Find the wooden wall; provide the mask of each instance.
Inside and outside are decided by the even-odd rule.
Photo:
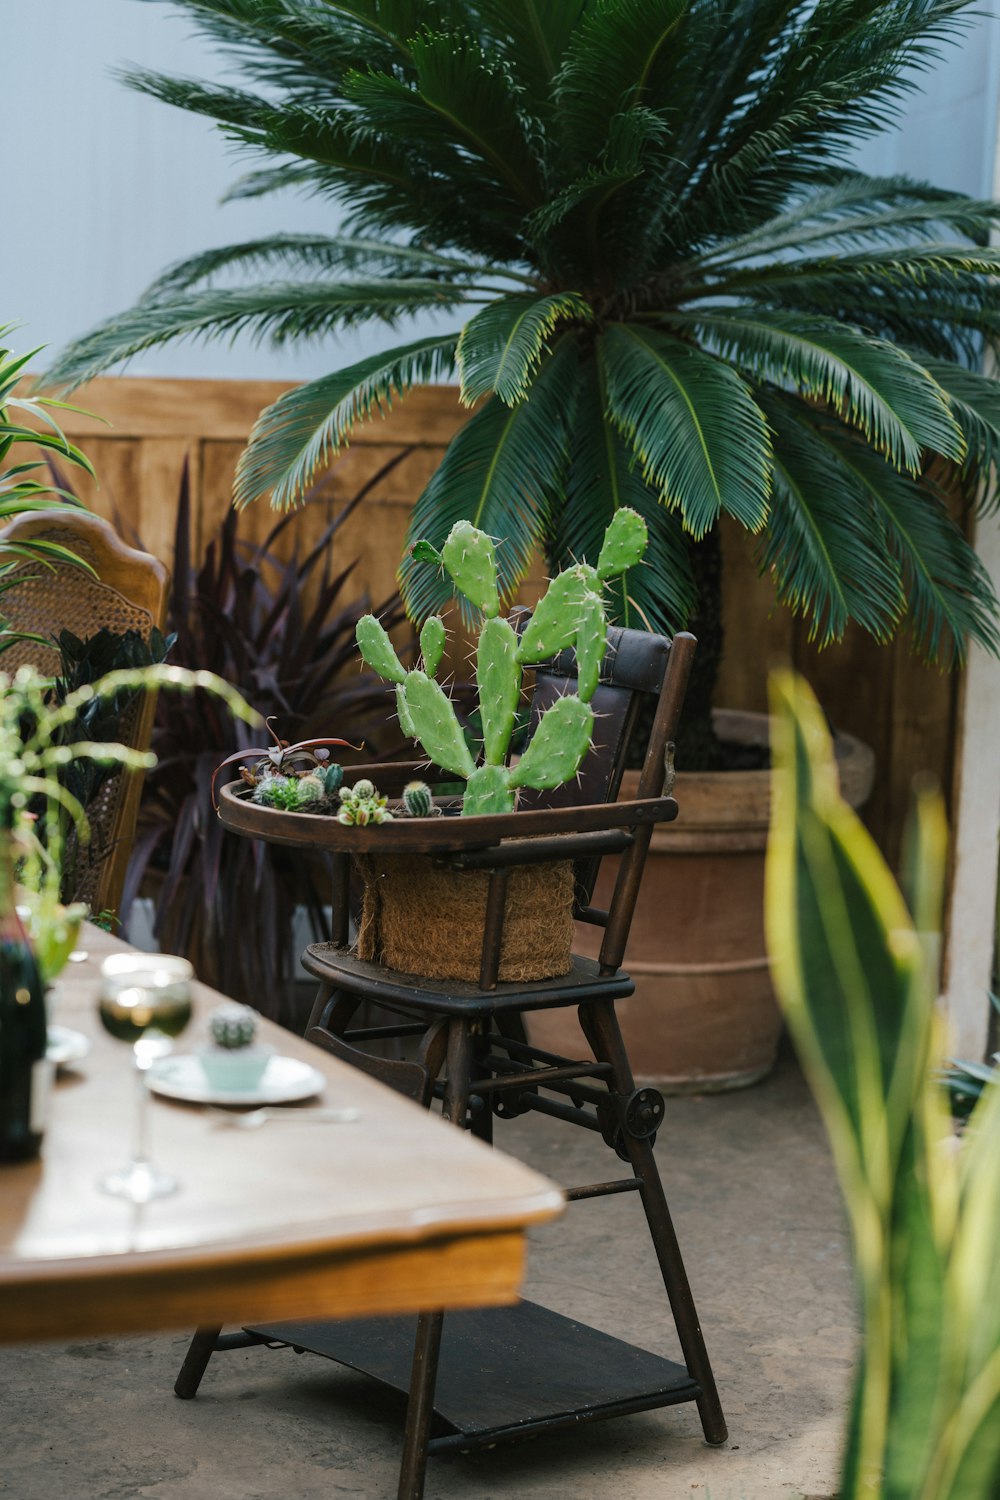
[[[768,666],[791,661],[812,681],[833,724],[866,739],[877,751],[878,773],[866,819],[893,861],[897,860],[913,776],[927,771],[951,788],[959,679],[921,664],[903,642],[885,649],[857,630],[840,645],[820,652],[808,643],[806,627],[776,606],[770,582],[757,576],[747,537],[736,525],[724,527],[727,650],[718,700],[729,707],[764,709]],[[145,547],[170,564],[179,484],[185,456],[189,459],[193,500],[192,543],[197,551],[205,546],[228,509],[234,466],[255,417],[288,386],[260,381],[180,381],[123,377],[96,380],[73,399],[108,422],[67,414],[66,428],[92,458],[100,486],[80,485],[81,495],[99,514],[120,516],[137,533]],[[320,533],[334,511],[391,458],[406,454],[397,467],[377,486],[339,533],[336,544],[344,561],[360,557],[355,576],[376,603],[392,591],[409,509],[464,416],[453,387],[436,387],[413,392],[387,417],[360,430],[350,450],[337,461],[321,488],[325,503],[312,506],[295,528],[301,545]],[[241,534],[260,540],[273,525],[273,514],[262,505],[243,514]]]

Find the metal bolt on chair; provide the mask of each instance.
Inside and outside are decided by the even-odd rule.
[[[708,1442],[722,1444],[728,1432],[652,1147],[665,1107],[655,1088],[636,1088],[615,1014],[615,1002],[635,989],[621,965],[654,824],[674,818],[672,747],[696,642],[689,634],[668,638],[612,628],[594,704],[599,732],[577,782],[524,802],[522,811],[492,819],[445,818],[388,824],[398,838],[447,841],[446,851],[426,854],[457,869],[489,871],[479,984],[422,978],[357,958],[348,947],[349,847],[335,847],[334,939],[308,948],[303,961],[320,985],[306,1037],[428,1106],[440,1099],[445,1118],[491,1141],[495,1121],[535,1112],[596,1132],[627,1166],[629,1174],[567,1189],[570,1202],[633,1191],[640,1195],[676,1329],[683,1363],[641,1350],[526,1301],[513,1308],[444,1315],[430,1308],[413,1323],[404,1318],[274,1324],[223,1335],[217,1327],[197,1331],[174,1389],[181,1398],[193,1397],[213,1351],[262,1343],[328,1356],[409,1394],[399,1500],[421,1500],[428,1453],[471,1449],[626,1413],[694,1401]],[[507,881],[512,869],[561,857],[575,860],[575,917],[605,930],[599,960],[575,957],[568,975],[527,983],[498,981]],[[575,1005],[593,1056],[582,1060],[553,1055],[532,1045],[523,1019],[534,1010]],[[642,701],[656,699],[655,717],[635,802],[615,802]],[[532,718],[574,685],[575,659],[569,651],[537,671]],[[607,912],[590,905],[600,859],[609,854],[620,857],[613,898]],[[227,788],[222,817],[246,833],[260,832],[266,821]],[[265,823],[280,842],[317,841],[320,832],[302,833],[302,814],[270,814]],[[373,1056],[369,1045],[403,1037],[415,1045],[415,1057]],[[367,1001],[393,1016],[389,1025],[358,1025],[354,1018]],[[358,768],[387,790],[388,767]],[[400,786],[414,768],[397,768]]]

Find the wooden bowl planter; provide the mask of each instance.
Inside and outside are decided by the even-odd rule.
[[[378,825],[346,826],[330,815],[276,810],[253,803],[245,783],[233,782],[220,789],[219,818],[228,829],[243,836],[334,856],[334,927],[346,943],[348,889],[352,864],[365,882],[362,917],[358,938],[358,955],[431,980],[481,981],[485,931],[490,918],[487,906],[488,871],[496,865],[512,865],[506,887],[498,970],[487,983],[539,981],[568,973],[575,934],[572,916],[573,859],[623,844],[621,830],[673,820],[678,806],[671,796],[471,817],[451,815],[456,799],[439,799],[442,817],[400,817]],[[352,768],[349,778],[368,777],[386,787],[412,774],[414,768],[397,764]]]

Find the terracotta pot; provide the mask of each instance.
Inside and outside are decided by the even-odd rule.
[[[770,981],[763,926],[764,864],[770,806],[770,771],[679,773],[674,791],[681,811],[677,822],[654,831],[624,965],[636,983],[636,994],[617,1003],[619,1019],[636,1078],[675,1093],[725,1090],[749,1085],[766,1075],[774,1063],[782,1022]],[[836,737],[842,790],[851,805],[861,807],[871,790],[874,770],[873,751],[851,736]],[[555,1010],[531,1017],[531,1039],[540,1047],[572,1057],[586,1056],[589,1050],[573,1013]],[[766,743],[769,723],[764,715],[717,710],[716,726],[721,738],[746,743]],[[576,950],[596,957],[600,944],[600,930],[577,923]],[[608,906],[617,863],[606,859],[593,903]],[[638,775],[627,775],[621,797],[635,797]]]

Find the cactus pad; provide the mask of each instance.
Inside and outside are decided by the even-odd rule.
[[[468,781],[462,808],[463,816],[474,816],[512,812],[515,806],[515,795],[511,786],[510,773],[506,767],[488,764],[476,769]]]
[[[445,770],[467,779],[475,769],[475,764],[463,734],[450,699],[437,682],[419,670],[407,674],[404,686],[406,704],[415,734],[433,761]]]
[[[599,683],[601,665],[607,645],[607,631],[605,609],[600,596],[594,594],[585,599],[581,610],[575,648],[577,661],[578,695],[585,703],[589,703]]]
[[[576,773],[591,743],[594,715],[592,708],[575,695],[568,695],[559,699],[542,715],[532,738],[518,764],[510,773],[510,784],[515,787],[554,788],[571,779]]]
[[[619,575],[638,564],[642,559],[648,543],[648,529],[645,521],[635,510],[625,507],[616,512],[606,531],[597,564],[597,574],[602,582]]]
[[[582,564],[563,571],[553,580],[537,605],[521,637],[518,650],[519,661],[524,664],[542,662],[575,642],[581,611],[586,599],[593,594],[596,575],[593,569]]]
[[[420,633],[420,646],[424,670],[430,678],[435,676],[443,654],[447,638],[444,622],[439,616],[430,616],[425,622]]]
[[[480,634],[476,673],[484,741],[484,753],[487,764],[496,766],[505,762],[513,730],[520,695],[521,671],[517,658],[517,636],[509,622],[499,617],[486,621]]]
[[[359,619],[356,628],[356,638],[363,660],[382,678],[398,683],[404,682],[406,674],[405,669],[399,659],[384,628],[372,614],[366,614]]]
[[[455,522],[442,549],[442,559],[458,590],[489,619],[499,615],[499,597],[497,583],[497,570],[494,544],[491,538],[467,521]]]

